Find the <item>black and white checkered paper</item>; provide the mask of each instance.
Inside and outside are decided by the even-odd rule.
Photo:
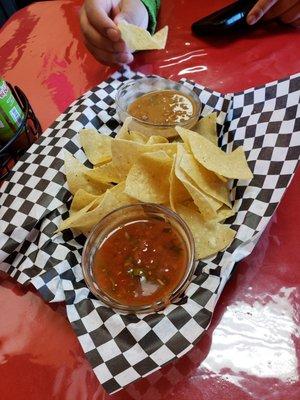
[[[237,214],[227,221],[236,232],[236,238],[227,250],[199,263],[194,279],[181,299],[160,312],[146,315],[120,314],[109,308],[93,297],[84,283],[81,267],[81,253],[86,238],[82,235],[75,235],[69,230],[59,234],[54,234],[61,218],[67,218],[71,197],[67,189],[63,166],[65,148],[83,162],[87,162],[78,140],[78,131],[85,127],[96,127],[102,134],[114,136],[120,127],[115,105],[116,91],[125,80],[143,76],[124,69],[87,93],[72,104],[28,151],[15,167],[8,181],[1,188],[1,221],[0,252],[1,268],[22,284],[32,283],[48,302],[65,301],[68,317],[84,351],[91,364],[98,379],[109,393],[115,392],[130,383],[153,372],[166,363],[180,357],[191,350],[209,324],[215,306],[236,262],[249,255],[273,214],[292,178],[299,160],[300,150],[300,74],[296,75],[239,93],[223,95],[183,79],[183,84],[193,89],[203,104],[202,117],[216,110],[219,124],[223,126],[219,138],[222,149],[230,151],[242,144],[254,177],[251,182],[234,181],[231,196]]]

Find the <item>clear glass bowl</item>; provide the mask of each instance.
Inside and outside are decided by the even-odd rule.
[[[154,312],[162,309],[181,295],[185,290],[191,281],[196,267],[195,260],[194,239],[188,227],[178,214],[163,206],[147,203],[139,203],[133,205],[125,206],[115,210],[102,219],[94,228],[88,237],[83,250],[82,260],[83,276],[88,287],[93,294],[104,303],[113,308],[122,311],[134,313],[143,313]],[[133,221],[151,219],[154,218],[161,219],[170,223],[181,237],[186,248],[187,261],[184,275],[180,282],[168,296],[152,304],[148,304],[140,306],[130,306],[122,304],[107,294],[97,283],[93,274],[94,257],[97,250],[110,234],[120,227]]]
[[[135,80],[129,80],[120,87],[117,93],[116,100],[116,106],[117,112],[121,121],[124,122],[127,117],[131,117],[127,110],[129,105],[140,96],[152,92],[163,90],[175,90],[188,97],[192,102],[194,106],[194,112],[189,119],[182,122],[161,125],[143,121],[133,117],[129,125],[129,129],[138,131],[148,136],[154,135],[158,135],[166,137],[172,137],[179,136],[174,126],[180,126],[187,129],[192,128],[196,123],[198,121],[201,109],[201,103],[198,96],[194,92],[183,85],[181,83],[158,77],[148,77]]]

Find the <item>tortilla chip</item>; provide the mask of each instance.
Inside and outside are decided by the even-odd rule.
[[[134,163],[129,172],[126,179],[125,193],[130,196],[135,198],[143,202],[148,202],[162,204],[167,203],[169,200],[170,185],[169,180],[172,164],[172,159],[163,151],[159,151],[155,152],[142,154],[136,162]]]
[[[140,132],[135,130],[129,129],[129,126],[131,126],[133,122],[133,118],[131,117],[127,117],[123,124],[121,128],[118,132],[115,138],[116,139],[120,139],[132,141],[143,144],[145,144],[149,138]]]
[[[195,186],[193,184],[185,173],[180,167],[181,160],[184,154],[184,150],[182,145],[178,143],[178,148],[176,157],[175,170],[176,177],[182,182],[186,189],[189,193],[194,202],[197,206],[203,218],[206,220],[214,219],[217,215],[216,211],[221,207],[222,203],[212,198],[211,196],[207,195]]]
[[[86,174],[90,179],[102,182],[107,184],[112,183],[119,183],[123,180],[118,171],[115,167],[112,162],[108,163],[100,166],[86,172]]]
[[[180,168],[189,176],[199,189],[208,194],[212,197],[225,204],[230,207],[231,204],[229,200],[229,191],[226,184],[219,179],[214,173],[208,170],[196,161],[192,155],[185,153],[182,157],[180,164]]]
[[[147,50],[163,49],[165,48],[168,32],[168,28],[167,26],[162,29],[152,36],[147,30],[132,24],[127,23],[126,21],[123,21],[118,24],[118,28],[120,29],[122,39],[124,40],[126,44],[130,51]]]
[[[99,195],[103,193],[109,186],[101,181],[97,181],[96,179],[91,179],[88,175],[92,170],[86,167],[82,164],[70,153],[66,151],[65,162],[65,169],[67,182],[69,190],[73,195],[80,189],[82,189],[91,194],[95,195]]]
[[[106,162],[111,160],[111,144],[112,138],[108,136],[101,134],[94,129],[84,129],[79,132],[80,142],[89,161],[94,165],[101,163]]]
[[[196,259],[201,259],[206,258],[220,251],[224,250],[227,246],[231,244],[235,236],[236,232],[227,226],[214,221],[204,221],[200,214],[191,208],[181,205],[178,209],[178,214],[182,217],[189,227],[193,235],[195,243],[195,255]]]
[[[125,182],[121,182],[105,192],[103,199],[102,208],[108,212],[106,213],[113,211],[113,210],[123,206],[135,203],[136,201],[135,199],[129,196],[125,193]],[[110,204],[109,200],[110,198],[111,202]]]
[[[75,212],[67,219],[62,222],[59,227],[59,232],[65,229],[72,228],[86,234],[105,216],[109,213],[118,208],[125,205],[133,204],[136,201],[123,193],[125,186],[124,182],[108,190],[107,190],[98,203],[96,207],[93,207],[95,203],[91,203],[87,206],[79,211]]]
[[[178,126],[175,127],[175,128],[184,144],[186,151],[191,152],[189,141],[189,136],[191,133],[189,132],[192,132],[192,134],[195,134],[195,132],[190,131],[186,129],[184,129]]]
[[[128,139],[126,140],[130,140],[133,141],[137,143],[146,144],[148,140],[148,138],[146,136],[141,133],[137,131],[130,131],[128,135]]]
[[[234,215],[236,214],[236,211],[226,206],[222,206],[217,212],[217,218],[214,220],[217,222],[222,222]]]
[[[214,174],[222,181],[226,183],[228,182],[228,179],[224,177],[223,176],[216,173]]]
[[[153,152],[162,151],[166,152],[169,157],[173,159],[173,155],[176,154],[177,148],[177,143],[171,143],[167,142],[169,143],[160,143],[145,145],[145,148],[146,152]]]
[[[158,45],[158,49],[163,49],[165,48],[168,35],[168,26],[166,26],[164,27],[155,33],[152,37]]]
[[[215,145],[218,146],[217,124],[216,122],[217,114],[214,112],[200,119],[192,129],[194,131],[198,133],[202,136],[204,137]]]
[[[92,209],[96,201],[95,199],[94,201],[90,203],[82,209],[74,210],[67,219],[63,220],[60,224],[57,231],[58,232],[71,228],[78,228],[79,231],[81,227],[81,223],[82,225],[83,223],[89,221],[85,219],[90,209]],[[98,204],[98,206],[96,208],[100,206]]]
[[[97,196],[87,192],[83,189],[79,189],[74,195],[72,203],[70,207],[70,215],[84,208],[89,205],[91,205],[90,209],[91,209],[97,206],[104,194]]]
[[[109,143],[110,158],[100,158],[100,165],[91,169],[84,166],[69,153],[67,153],[65,163],[67,182],[74,197],[71,205],[69,218],[61,223],[59,230],[71,228],[86,234],[105,216],[112,211],[122,206],[132,204],[138,201],[162,204],[169,206],[183,217],[190,227],[195,240],[197,258],[204,258],[221,250],[233,240],[235,232],[226,226],[218,223],[235,214],[230,208],[227,185],[221,180],[227,180],[229,169],[234,171],[234,177],[250,175],[244,154],[240,155],[241,148],[230,154],[226,154],[199,133],[176,127],[184,143],[169,143],[165,137],[154,135],[147,137],[140,132],[128,129],[131,118],[127,118],[116,139],[104,137],[93,130],[84,130],[80,133],[83,146],[89,154],[89,160],[99,161],[99,152],[91,145],[98,141],[98,151],[107,139]],[[113,187],[111,183],[118,183]]]
[[[230,153],[225,153],[219,148],[205,138],[190,131],[188,138],[189,142],[193,154],[197,161],[207,169],[227,178],[249,180],[254,176],[248,166],[244,151],[243,152],[242,146]],[[179,127],[175,127],[179,132],[186,129]]]
[[[122,178],[122,180],[125,180],[128,173],[130,169],[134,163],[140,156],[142,153],[146,152],[145,145],[126,140],[121,139],[117,139],[113,141],[111,148],[112,150],[112,163],[114,167],[118,172]]]
[[[111,147],[112,151],[112,161],[114,166],[119,173],[121,177],[125,180],[128,173],[133,164],[134,164],[143,153],[155,152],[161,150],[166,152],[170,157],[175,153],[177,148],[175,143],[165,143],[149,145],[145,145],[130,141],[119,139],[121,140],[114,140]]]
[[[165,137],[158,135],[152,135],[154,136],[150,136],[147,142],[148,145],[156,144],[161,143],[168,143],[168,139]]]
[[[115,137],[115,139],[120,139],[129,140],[129,126],[132,122],[133,118],[131,117],[127,117],[124,122],[120,129]]]
[[[186,153],[188,153],[192,154],[189,142],[189,138],[190,132],[192,132],[192,134],[196,134],[195,132],[189,131],[190,130],[184,129],[184,130],[179,127],[176,126],[175,128],[179,135],[182,141],[183,149],[184,149]]]
[[[174,155],[172,167],[170,175],[170,185],[169,202],[171,209],[176,212],[177,204],[179,204],[189,199],[190,195],[183,184],[177,177],[175,173],[176,157]]]

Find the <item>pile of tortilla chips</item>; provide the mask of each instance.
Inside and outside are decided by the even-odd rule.
[[[178,127],[177,131],[180,137],[177,142],[169,142],[166,138],[156,135],[147,137],[139,132],[129,131],[127,119],[115,139],[99,134],[96,130],[85,129],[80,132],[80,141],[87,157],[94,167],[89,169],[68,153],[65,160],[65,167],[68,186],[74,197],[70,209],[70,217],[61,223],[59,230],[72,228],[86,234],[106,215],[118,207],[140,202],[150,202],[164,205],[175,211],[186,221],[194,237],[197,259],[204,258],[224,249],[232,242],[235,232],[221,222],[234,214],[229,198],[228,179],[252,179],[252,174],[249,168],[242,148],[238,148],[231,153],[227,154],[217,147],[216,115],[212,114],[200,120],[193,131]]]
[[[149,50],[157,50],[164,49],[166,44],[168,33],[168,26],[166,26],[157,32],[152,36],[148,31],[142,28],[132,24],[127,23],[126,21],[123,21],[118,24],[118,28],[120,29],[122,39],[124,40],[126,44],[130,51]]]

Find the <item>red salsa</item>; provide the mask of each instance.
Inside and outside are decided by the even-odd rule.
[[[99,287],[110,297],[124,305],[131,306],[137,306],[150,305],[160,300],[168,299],[173,290],[178,286],[185,274],[187,263],[187,257],[186,244],[177,231],[169,222],[155,218],[147,220],[139,220],[128,223],[113,231],[100,246],[94,255],[93,272],[94,278]]]

